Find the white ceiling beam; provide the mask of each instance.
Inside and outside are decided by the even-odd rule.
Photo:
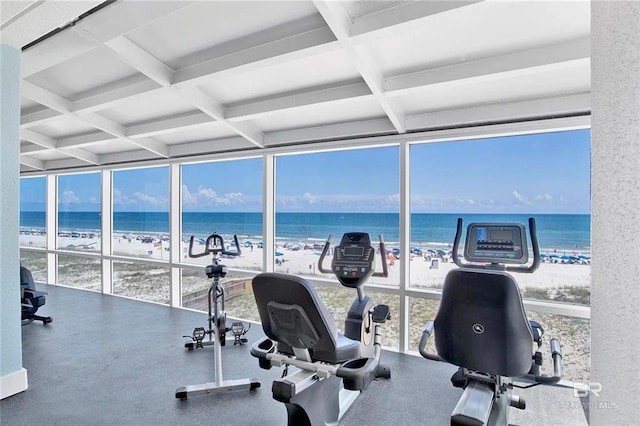
[[[447,83],[459,80],[470,79],[495,74],[504,73],[589,58],[590,54],[590,38],[582,38],[555,45],[508,54],[439,68],[386,78],[384,84],[384,91],[389,94],[400,95],[412,91],[417,88],[442,83]]]
[[[72,105],[71,101],[50,91],[23,79],[21,83],[21,95],[38,103],[61,113],[66,114],[70,113]]]
[[[499,103],[434,112],[407,116],[407,128],[411,130],[420,130],[468,125],[524,120],[572,115],[589,113],[591,109],[591,98],[590,93],[577,93],[579,94],[564,95],[528,100]]]
[[[27,143],[25,144],[21,144],[20,149],[20,155],[24,154],[28,155],[28,154],[41,152],[46,151],[49,149],[32,143]],[[25,141],[27,140],[22,139]]]
[[[102,154],[100,157],[102,164],[107,164],[128,163],[147,160],[156,159],[149,151],[145,150],[135,150],[131,151],[118,152],[107,154]]]
[[[78,147],[88,145],[105,142],[109,142],[118,140],[122,139],[110,134],[102,132],[95,132],[93,133],[87,134],[63,138],[57,139],[57,146],[60,148]]]
[[[174,71],[144,49],[139,46],[125,36],[121,36],[113,39],[104,44],[119,56],[121,60],[140,72],[163,87],[171,86],[171,82]]]
[[[304,57],[308,57],[318,54],[338,49],[339,45],[331,31],[325,27],[320,27],[294,34],[284,35],[279,39],[268,41],[258,35],[251,36],[252,46],[241,46],[227,54],[202,61],[196,64],[177,70],[172,81],[174,85],[196,84],[212,77],[221,78],[242,72],[246,72],[259,69]],[[290,28],[287,24],[270,31],[279,31]],[[239,43],[242,41],[234,41],[233,43]],[[243,41],[242,45],[249,44]]]
[[[354,82],[344,84],[332,85],[304,90],[284,95],[267,97],[256,101],[239,104],[227,107],[227,112],[226,117],[231,121],[242,121],[255,119],[292,110],[298,110],[308,107],[320,105],[333,104],[337,105],[342,103],[355,101],[363,98],[373,96],[368,86],[362,82]]]
[[[296,143],[316,141],[342,139],[359,136],[366,136],[386,134],[395,134],[396,132],[394,127],[387,118],[380,118],[332,125],[328,125],[283,131],[273,132],[265,134],[265,145],[269,147]]]
[[[264,134],[252,125],[232,123],[225,118],[226,111],[223,106],[212,99],[198,87],[194,86],[187,86],[177,89],[181,96],[203,112],[243,137],[256,146],[260,148],[264,148],[263,141]]]
[[[91,15],[80,21],[74,27],[75,30],[85,32],[98,41],[104,43],[133,31],[165,17],[180,10],[191,6],[198,3],[195,1],[184,1],[169,1],[155,2],[151,5],[145,2],[129,1],[117,2],[101,10],[99,14]]]
[[[49,160],[45,162],[46,170],[67,169],[80,167],[87,166],[86,162],[73,157],[63,159]]]
[[[22,93],[22,95],[37,102],[41,103],[66,115],[94,127],[149,151],[161,157],[168,158],[168,147],[160,142],[149,140],[134,140],[126,136],[127,128],[116,122],[96,113],[90,113],[81,115],[70,111],[72,103],[66,99],[55,94],[43,88],[27,82],[23,81],[23,87],[26,83],[28,90]],[[30,132],[28,128],[22,131]]]
[[[151,7],[145,2],[124,2],[118,1],[102,9],[99,13],[85,17],[67,30],[42,41],[23,52],[22,76],[26,77],[81,55],[93,49],[94,45],[84,42],[88,33],[92,37],[104,42],[128,33],[180,9],[190,6],[194,2],[180,1],[168,1],[158,2]],[[84,1],[66,2],[63,9],[57,1],[46,1],[55,13],[48,13],[47,16],[59,17],[62,9],[72,10],[69,6],[76,2],[81,11],[71,14],[69,19],[61,23],[69,22],[102,1]],[[61,25],[53,25],[34,37],[30,38],[24,44]],[[37,17],[38,26],[47,21]]]
[[[382,90],[383,78],[375,63],[369,57],[363,53],[359,53],[355,48],[353,42],[349,36],[349,31],[351,19],[341,3],[337,2],[322,0],[313,0],[314,4],[327,23],[342,46],[345,52],[356,67],[378,102],[389,118],[398,133],[405,133],[404,117],[402,112],[388,100]]]
[[[99,165],[99,159],[97,155],[78,148],[59,148],[57,140],[56,140],[45,135],[40,134],[29,129],[22,129],[20,133],[20,138],[47,149],[53,150],[95,165]]]
[[[40,125],[53,120],[64,115],[61,113],[52,109],[45,109],[43,110],[21,115],[21,119],[20,128],[28,128]]]
[[[20,154],[20,164],[39,170],[44,170],[45,166],[44,161],[28,156],[29,155]]]
[[[58,151],[70,156],[76,158],[94,165],[99,165],[100,163],[99,156],[95,154],[80,148],[59,148]]]
[[[210,119],[211,118],[200,111],[164,118],[156,121],[128,127],[127,136],[133,139],[144,137],[149,137],[163,134],[167,134],[202,127],[212,127],[218,124]]]
[[[145,77],[138,75],[139,79],[135,79],[135,82],[128,84],[123,84],[119,87],[115,88],[111,87],[100,93],[77,100],[73,102],[72,109],[73,113],[82,114],[90,112],[95,112],[106,109],[118,103],[135,97],[139,95],[145,94],[157,91],[159,92],[167,89],[158,85],[156,82],[152,81]],[[123,83],[129,82],[130,78],[124,78]]]
[[[126,127],[114,121],[107,118],[96,113],[89,113],[81,115],[81,120],[88,124],[89,124],[98,129],[111,134],[119,138],[124,138],[126,134]]]
[[[256,148],[254,145],[249,143],[245,138],[238,137],[227,138],[210,140],[193,142],[170,146],[170,152],[172,157],[191,156],[201,154],[241,150]]]
[[[32,143],[48,149],[55,149],[57,146],[57,141],[54,139],[36,132],[29,129],[21,129],[20,134],[20,139],[25,140]]]
[[[482,2],[482,0],[460,0],[436,1],[430,0],[428,1],[419,1],[403,2],[396,6],[359,17],[353,18],[349,28],[349,33],[350,37],[357,37],[363,35],[373,35],[383,37],[391,35],[398,32],[399,26],[403,26],[403,30],[411,30],[404,27],[413,26],[423,26],[426,24],[420,21],[425,18],[451,10],[471,5]]]

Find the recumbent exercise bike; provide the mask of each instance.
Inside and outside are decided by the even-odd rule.
[[[381,236],[379,249],[383,264],[383,273],[374,273],[376,252],[371,245],[369,235],[365,233],[346,233],[334,250],[331,269],[324,269],[323,263],[330,247],[330,235],[319,258],[319,272],[335,274],[342,285],[357,289],[357,296],[350,309],[345,324],[345,333],[339,333],[331,315],[311,284],[305,278],[277,273],[262,273],[253,278],[253,289],[264,332],[268,336],[252,345],[251,354],[259,359],[260,368],[269,369],[273,366],[285,366],[283,377],[273,382],[272,388],[273,398],[286,404],[289,425],[320,425],[337,424],[350,406],[374,378],[390,378],[390,368],[380,363],[381,345],[381,326],[389,317],[389,308],[385,305],[376,305],[364,292],[363,285],[370,276],[387,276],[384,242]],[[298,371],[288,375],[289,366],[297,367]]]
[[[51,323],[53,320],[51,316],[41,316],[36,314],[39,308],[45,305],[47,292],[37,290],[30,270],[24,266],[20,266],[21,305],[21,318],[23,326],[35,320],[40,321],[44,324]]]
[[[512,394],[513,387],[525,388],[543,384],[554,384],[560,381],[562,373],[562,355],[559,341],[553,338],[549,341],[553,363],[553,376],[541,375],[542,355],[538,350],[542,344],[543,329],[538,323],[527,319],[517,283],[508,272],[532,273],[539,267],[540,253],[536,234],[535,219],[529,218],[529,229],[534,260],[530,266],[524,266],[528,261],[527,237],[522,224],[484,223],[473,223],[468,226],[463,256],[469,263],[464,263],[457,257],[463,224],[459,218],[451,257],[459,268],[451,270],[445,278],[440,306],[434,320],[429,321],[423,332],[419,347],[420,354],[427,359],[447,362],[460,367],[451,379],[452,385],[465,389],[451,415],[451,425],[508,425],[508,407],[527,408],[524,399]],[[426,349],[427,340],[434,334],[437,354],[429,353]],[[522,266],[506,266],[506,264],[518,264]]]

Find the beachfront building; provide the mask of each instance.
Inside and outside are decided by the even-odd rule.
[[[228,315],[249,321],[259,321],[249,282],[260,271],[278,271],[308,277],[316,286],[339,324],[354,296],[334,279],[319,272],[318,251],[330,233],[335,241],[346,231],[368,231],[374,240],[382,233],[390,252],[383,255],[390,268],[389,278],[375,278],[367,286],[368,295],[392,307],[383,345],[391,352],[414,355],[424,323],[437,311],[457,217],[467,222],[493,219],[524,222],[536,216],[545,261],[535,275],[518,277],[527,313],[563,342],[566,380],[595,385],[590,400],[582,392],[539,393],[551,416],[566,416],[566,423],[626,424],[637,418],[633,397],[640,385],[627,374],[633,370],[638,344],[634,301],[637,299],[639,5],[632,2],[71,2],[2,3],[2,142],[0,145],[2,398],[24,391],[28,372],[23,367],[15,285],[18,261],[32,270],[36,280],[52,289],[52,294],[113,295],[152,303],[159,308],[207,310],[202,301],[209,283],[202,271],[208,260],[188,257],[189,237],[197,245],[213,231],[230,240],[238,234],[243,256],[228,259]],[[155,333],[138,314],[129,332],[136,339],[136,330]],[[429,363],[421,359],[414,375],[429,375]],[[31,388],[43,387],[36,374],[28,374]],[[395,417],[379,417],[381,424],[402,421]],[[175,413],[146,422],[171,421]],[[56,287],[75,289],[73,293],[54,293]],[[423,407],[429,403],[416,397],[410,403]],[[130,304],[143,312],[149,303]]]

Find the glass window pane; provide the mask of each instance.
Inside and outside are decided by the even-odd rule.
[[[366,232],[370,234],[373,245],[377,246],[379,235],[383,235],[388,248],[398,247],[399,237],[399,150],[397,146],[389,147],[284,156],[277,158],[276,171],[276,271],[301,275],[322,276],[317,269],[318,255],[329,234],[333,234],[333,245],[338,244],[343,234],[347,232]],[[397,286],[399,282],[398,268],[390,267],[388,278],[370,278],[370,282]],[[377,259],[377,269],[381,271],[380,259]]]
[[[142,264],[130,262],[113,262],[113,294],[165,304],[169,304],[170,300],[170,269],[156,265]]]
[[[34,281],[37,281],[47,283],[47,254],[42,252],[37,252],[25,250],[20,250],[20,261],[21,265],[27,268],[31,271]]]
[[[58,176],[58,230],[57,247],[64,250],[85,251],[101,251],[101,176],[99,172],[90,174],[62,175]]]
[[[19,244],[23,247],[29,247],[46,248],[46,178],[42,177],[36,178],[20,178],[20,231]]]
[[[214,232],[219,234],[227,241],[231,242],[234,234],[238,236],[243,254],[237,258],[225,259],[225,264],[233,268],[263,271],[262,238],[262,159],[249,159],[245,160],[224,161],[182,166],[182,262],[207,265],[211,260],[210,256],[198,259],[188,258],[189,239],[192,235],[198,240],[205,239]],[[195,246],[195,251],[202,250],[204,246]]]
[[[551,375],[553,371],[553,366],[550,354],[549,344],[550,338],[558,338],[561,344],[563,356],[563,380],[588,383],[590,378],[590,320],[560,315],[535,312],[527,312],[527,319],[540,322],[545,331],[541,350],[544,362],[542,372]],[[418,344],[425,326],[429,320],[434,319],[440,304],[438,300],[415,298],[410,298],[410,313],[409,350],[418,352]],[[426,348],[429,353],[436,353],[434,339],[430,338]]]
[[[409,300],[409,334],[408,351],[419,351],[419,343],[424,329],[428,321],[434,319],[440,304],[439,300],[411,297]],[[426,347],[427,351],[431,353],[436,353],[433,336],[429,341]]]
[[[321,283],[316,283],[315,288],[321,300],[324,302],[333,318],[337,328],[340,332],[344,332],[345,328],[345,322],[349,309],[354,301],[356,296],[355,289],[348,288],[337,285],[325,285]],[[374,304],[384,304],[388,305],[390,309],[391,319],[382,324],[382,342],[383,346],[397,350],[399,346],[399,297],[392,294],[382,293],[369,290],[365,290],[366,295],[372,298]]]
[[[229,271],[225,277],[221,279],[225,292],[225,309],[227,316],[256,322],[260,321],[251,287],[252,276],[238,271]],[[212,280],[205,275],[204,268],[201,270],[182,269],[182,307],[208,312],[208,290],[212,284]]]
[[[151,168],[117,171],[113,172],[113,254],[164,260],[169,260],[169,182],[168,167]]]
[[[528,320],[538,321],[544,329],[542,352],[544,359],[542,371],[550,375],[553,371],[551,357],[549,349],[549,342],[551,338],[556,338],[560,341],[563,358],[563,380],[590,383],[590,368],[591,364],[590,355],[591,346],[590,333],[590,320],[586,319],[553,314],[527,311]]]
[[[536,218],[539,242],[545,260],[534,274],[522,274],[515,276],[525,296],[567,303],[589,304],[590,280],[590,134],[588,130],[416,145],[411,146],[411,248],[410,286],[421,288],[441,288],[447,271],[455,267],[449,260],[458,217],[463,217],[465,226],[471,222],[516,222],[526,224],[531,216]]]
[[[58,283],[68,286],[101,292],[102,290],[102,263],[99,258],[89,257],[74,256],[63,254],[58,254]]]

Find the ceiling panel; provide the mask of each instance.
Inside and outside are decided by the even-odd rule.
[[[358,121],[366,119],[385,117],[385,114],[381,107],[373,100],[369,99],[356,102],[352,102],[340,105],[321,105],[294,111],[290,111],[255,120],[253,122],[263,133],[324,125],[328,125],[353,121]]]
[[[110,140],[109,142],[105,142],[97,143],[92,144],[83,146],[85,150],[99,155],[115,153],[120,152],[124,152],[135,151],[140,149],[138,146],[126,141],[120,140]]]
[[[572,93],[588,92],[590,88],[590,61],[586,59],[560,65],[541,67],[516,72],[497,74],[471,79],[432,85],[409,93],[393,97],[393,101],[408,115],[441,110],[532,98],[537,98]]]
[[[183,66],[183,58],[206,49],[271,28],[277,27],[304,17],[317,14],[312,1],[204,1],[188,7],[130,33],[126,36],[173,69],[178,69]]]
[[[66,116],[60,116],[48,121],[47,123],[32,127],[31,130],[40,134],[56,139],[90,133],[93,133],[97,130],[92,126],[74,118]]]
[[[424,18],[420,27],[412,26],[406,31],[400,31],[388,37],[361,37],[357,50],[373,59],[383,76],[390,76],[466,62],[559,43],[566,40],[588,36],[590,32],[590,7],[588,2],[552,1],[517,2],[501,1],[494,2],[485,1]]]
[[[175,93],[173,90],[168,89],[164,90],[157,90],[142,94],[118,103],[112,107],[100,111],[100,114],[125,126],[129,126],[149,121],[161,119],[165,117],[182,114],[187,112],[196,111],[195,107]]]
[[[213,98],[224,104],[232,104],[266,96],[320,86],[343,81],[359,79],[360,75],[343,50],[336,50],[302,58],[268,67],[244,73],[238,73],[230,77],[218,80],[214,79],[205,83],[201,87]]]
[[[30,82],[69,100],[77,100],[79,94],[136,75],[137,71],[125,64],[109,49],[105,47],[97,47],[85,53],[41,71],[26,78]]]
[[[165,144],[172,145],[192,142],[197,141],[208,140],[233,137],[237,134],[230,129],[212,121],[211,125],[207,125],[207,126],[173,132],[155,136],[154,139]]]

